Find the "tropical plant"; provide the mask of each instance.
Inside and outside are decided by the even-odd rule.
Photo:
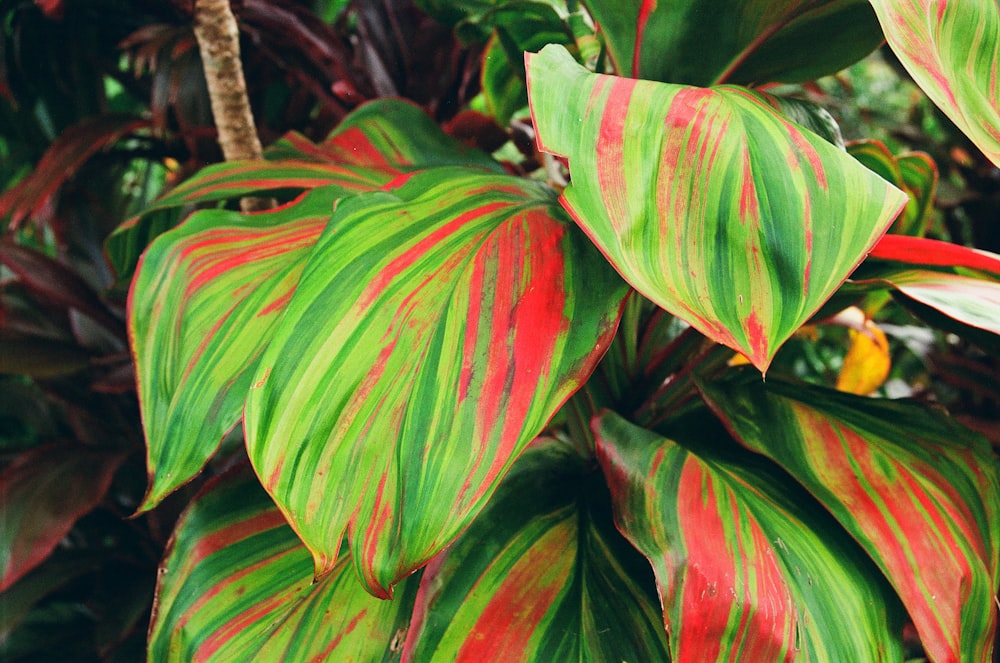
[[[131,275],[128,328],[136,369],[150,483],[138,511],[147,512],[211,467],[213,473],[178,522],[160,569],[148,645],[148,660],[666,661],[884,661],[924,656],[933,661],[990,661],[996,635],[1000,555],[1000,470],[990,444],[928,399],[905,371],[931,355],[913,340],[991,361],[1000,354],[1000,256],[928,237],[937,174],[932,160],[869,141],[844,146],[834,119],[794,87],[851,65],[886,40],[916,81],[994,165],[1000,163],[1000,6],[990,1],[933,5],[905,0],[639,3],[422,0],[420,7],[470,47],[422,42],[420,62],[440,62],[421,99],[404,83],[406,40],[424,40],[421,14],[398,10],[383,39],[373,31],[376,2],[358,2],[337,23],[367,63],[372,95],[334,82],[345,104],[391,92],[416,99],[380,98],[356,106],[325,139],[290,132],[266,146],[263,161],[232,161],[203,168],[118,229],[105,246],[118,275]],[[240,197],[274,195],[277,208],[245,214],[232,209]],[[480,94],[455,58],[481,52]],[[177,225],[179,210],[202,207]]]

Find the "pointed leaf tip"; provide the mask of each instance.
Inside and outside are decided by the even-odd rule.
[[[563,47],[551,46],[528,58],[529,98],[540,150],[568,157],[572,179],[560,201],[620,273],[638,291],[714,340],[742,353],[763,373],[782,343],[818,309],[856,267],[906,203],[906,196],[842,151],[777,113],[760,94],[738,87],[697,88],[593,74],[577,64]]]

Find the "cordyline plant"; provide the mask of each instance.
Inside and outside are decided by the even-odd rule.
[[[414,104],[391,98],[359,106],[320,144],[291,133],[265,149],[265,161],[212,165],[162,198],[149,211],[265,193],[287,202],[258,214],[205,208],[156,238],[140,258],[130,296],[129,323],[148,451],[147,511],[217,458],[232,458],[229,469],[211,479],[180,520],[161,570],[149,641],[150,661],[896,661],[922,654],[934,662],[991,660],[1000,565],[1000,473],[989,443],[933,407],[906,399],[867,398],[884,335],[869,318],[907,310],[994,353],[1000,348],[1000,256],[923,238],[933,194],[933,163],[867,142],[845,148],[828,113],[765,84],[806,82],[858,61],[884,39],[927,93],[993,162],[1000,164],[1000,7],[992,0],[943,3],[903,0],[602,2],[426,2],[422,7],[470,40],[485,40],[479,111],[535,140],[535,171],[502,149],[493,156],[457,141]],[[803,381],[793,356],[810,329],[847,322],[857,328],[836,389]],[[142,215],[120,229],[107,245],[111,259],[128,274],[149,219]]]

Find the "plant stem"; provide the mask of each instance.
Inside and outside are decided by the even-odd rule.
[[[231,10],[229,0],[196,0],[194,11],[194,31],[198,42],[209,92],[214,120],[218,131],[218,140],[226,160],[263,160],[262,147],[256,129],[247,93],[246,83],[241,63],[238,26]],[[274,205],[269,199],[246,197],[241,200],[241,208],[246,212],[266,210]]]

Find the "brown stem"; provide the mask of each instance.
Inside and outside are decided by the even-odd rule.
[[[198,42],[211,101],[212,112],[218,133],[218,140],[226,160],[259,160],[263,158],[262,147],[256,129],[248,98],[245,79],[241,63],[238,28],[228,0],[196,0],[194,10],[194,31]],[[274,205],[269,199],[247,197],[241,200],[241,208],[246,212],[265,210]]]

